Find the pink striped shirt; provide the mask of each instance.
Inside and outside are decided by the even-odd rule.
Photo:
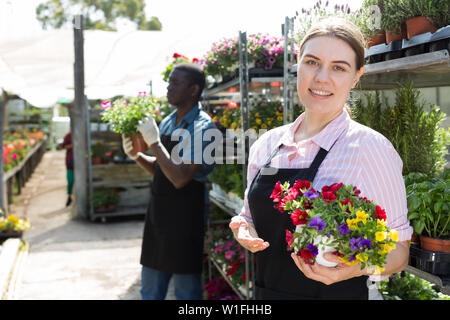
[[[340,115],[332,121],[320,132],[311,138],[295,143],[294,134],[304,117],[304,112],[294,122],[271,130],[262,135],[250,148],[247,181],[247,188],[244,195],[244,204],[240,215],[253,224],[248,204],[248,190],[259,169],[263,166],[279,143],[284,144],[271,161],[270,166],[280,168],[308,168],[321,147],[329,152],[322,163],[313,182],[314,188],[319,191],[323,186],[339,182],[357,187],[361,192],[360,196],[365,197],[384,208],[387,215],[387,226],[398,231],[399,241],[410,240],[412,231],[407,215],[406,191],[402,174],[402,160],[390,142],[381,134],[352,120],[345,109]],[[330,151],[331,147],[338,137],[338,140]]]

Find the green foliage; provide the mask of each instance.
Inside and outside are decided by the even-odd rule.
[[[415,232],[433,238],[450,239],[450,176],[447,169],[440,177],[428,179],[422,174],[412,173],[405,177],[405,183],[407,195],[408,213],[408,218],[412,224]]]
[[[98,0],[94,1],[90,0],[47,0],[46,2],[39,5],[36,10],[36,16],[44,29],[51,28],[59,29],[71,20],[70,19],[75,11],[84,15],[84,25],[85,29],[97,29],[111,31],[116,31],[116,23],[117,19],[122,18],[134,22],[139,30],[161,30],[162,26],[157,17],[153,17],[149,20],[146,19],[144,11],[145,7],[145,0]]]
[[[380,282],[380,290],[384,300],[449,300],[450,297],[435,291],[429,282],[406,272],[402,272],[401,275],[397,274],[394,275],[388,279]]]
[[[403,161],[403,176],[413,172],[421,172],[432,178],[443,171],[450,133],[450,129],[445,129],[440,127],[445,114],[440,111],[439,107],[430,105],[430,112],[424,112],[426,103],[420,100],[420,92],[413,87],[413,82],[401,84],[397,90],[395,104],[391,107],[385,99],[383,108],[379,92],[372,94],[365,94],[367,102],[357,101],[353,110],[353,119],[381,133],[391,142]]]
[[[116,190],[115,189],[107,188],[97,188],[99,189],[94,189],[92,197],[93,205],[94,209],[103,206],[112,205],[116,206],[119,202],[120,199],[118,194]]]
[[[131,135],[137,136],[137,127],[140,121],[148,117],[153,117],[158,124],[167,114],[170,110],[167,105],[161,102],[161,100],[156,100],[153,96],[140,93],[139,97],[121,98],[114,100],[111,105],[111,101],[106,101],[102,103],[104,110],[101,114],[102,118],[102,121],[109,123],[113,131],[120,134]]]
[[[397,2],[399,2],[401,7],[400,9],[403,13],[406,19],[420,16],[424,16],[428,18],[435,26],[440,27],[445,26],[449,24],[449,0],[401,0]]]
[[[213,171],[208,177],[210,181],[216,183],[226,192],[232,192],[238,195],[243,194],[243,181],[242,177],[243,175],[243,171],[242,164],[216,164]]]

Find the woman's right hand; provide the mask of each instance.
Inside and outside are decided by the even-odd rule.
[[[253,225],[247,222],[244,218],[239,216],[236,216],[231,219],[229,226],[233,233],[236,240],[245,248],[253,253],[266,249],[269,245],[269,243],[258,237],[257,233]]]

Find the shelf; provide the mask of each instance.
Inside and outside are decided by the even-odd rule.
[[[94,220],[98,218],[103,220],[103,222],[106,218],[117,217],[129,216],[140,215],[145,215],[147,211],[147,206],[119,206],[115,211],[111,212],[95,212],[90,216],[91,220]]]
[[[231,216],[236,216],[237,214],[234,209],[231,208],[226,205],[225,203],[215,196],[215,194],[210,192],[209,194],[210,198],[211,201],[221,209]]]
[[[239,297],[241,300],[245,300],[246,298],[245,292],[240,287],[236,287],[236,285],[232,282],[231,281],[227,275],[226,277],[226,270],[225,272],[221,266],[220,266],[218,262],[217,262],[210,256],[209,255],[209,259],[220,273],[232,289]]]
[[[358,86],[360,90],[379,90],[394,89],[398,87],[398,82],[402,82],[413,81],[415,87],[420,88],[446,86],[450,86],[450,58],[448,50],[440,50],[431,52],[375,63],[365,65],[365,72]],[[297,81],[296,69],[297,65],[290,67],[290,71],[294,71],[290,76],[290,83],[293,84]]]
[[[425,280],[437,285],[440,289],[443,294],[450,295],[450,284],[444,284],[441,278],[435,275],[428,273],[416,268],[409,265],[405,268],[405,271]]]

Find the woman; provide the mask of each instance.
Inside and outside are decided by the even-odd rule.
[[[312,181],[317,190],[336,182],[355,185],[361,190],[361,194],[386,209],[388,226],[398,231],[399,239],[396,249],[389,253],[383,275],[399,272],[408,264],[409,248],[408,242],[412,232],[407,216],[406,194],[402,176],[402,161],[390,142],[383,135],[350,119],[346,102],[350,91],[358,82],[364,71],[364,38],[356,26],[342,19],[327,19],[312,28],[301,42],[298,67],[297,93],[306,110],[293,123],[268,131],[252,145],[249,156],[248,183],[242,212],[229,223],[238,242],[247,249],[257,254],[255,293],[257,299],[368,299],[367,277],[372,273],[365,267],[362,271],[359,264],[350,266],[343,263],[330,253],[323,255],[328,260],[339,264],[332,268],[316,264],[308,265],[299,257],[288,252],[285,237],[285,230],[293,226],[289,216],[281,214],[273,207],[273,202],[269,197],[277,181],[294,181],[299,179]],[[378,276],[370,276],[372,281]]]

